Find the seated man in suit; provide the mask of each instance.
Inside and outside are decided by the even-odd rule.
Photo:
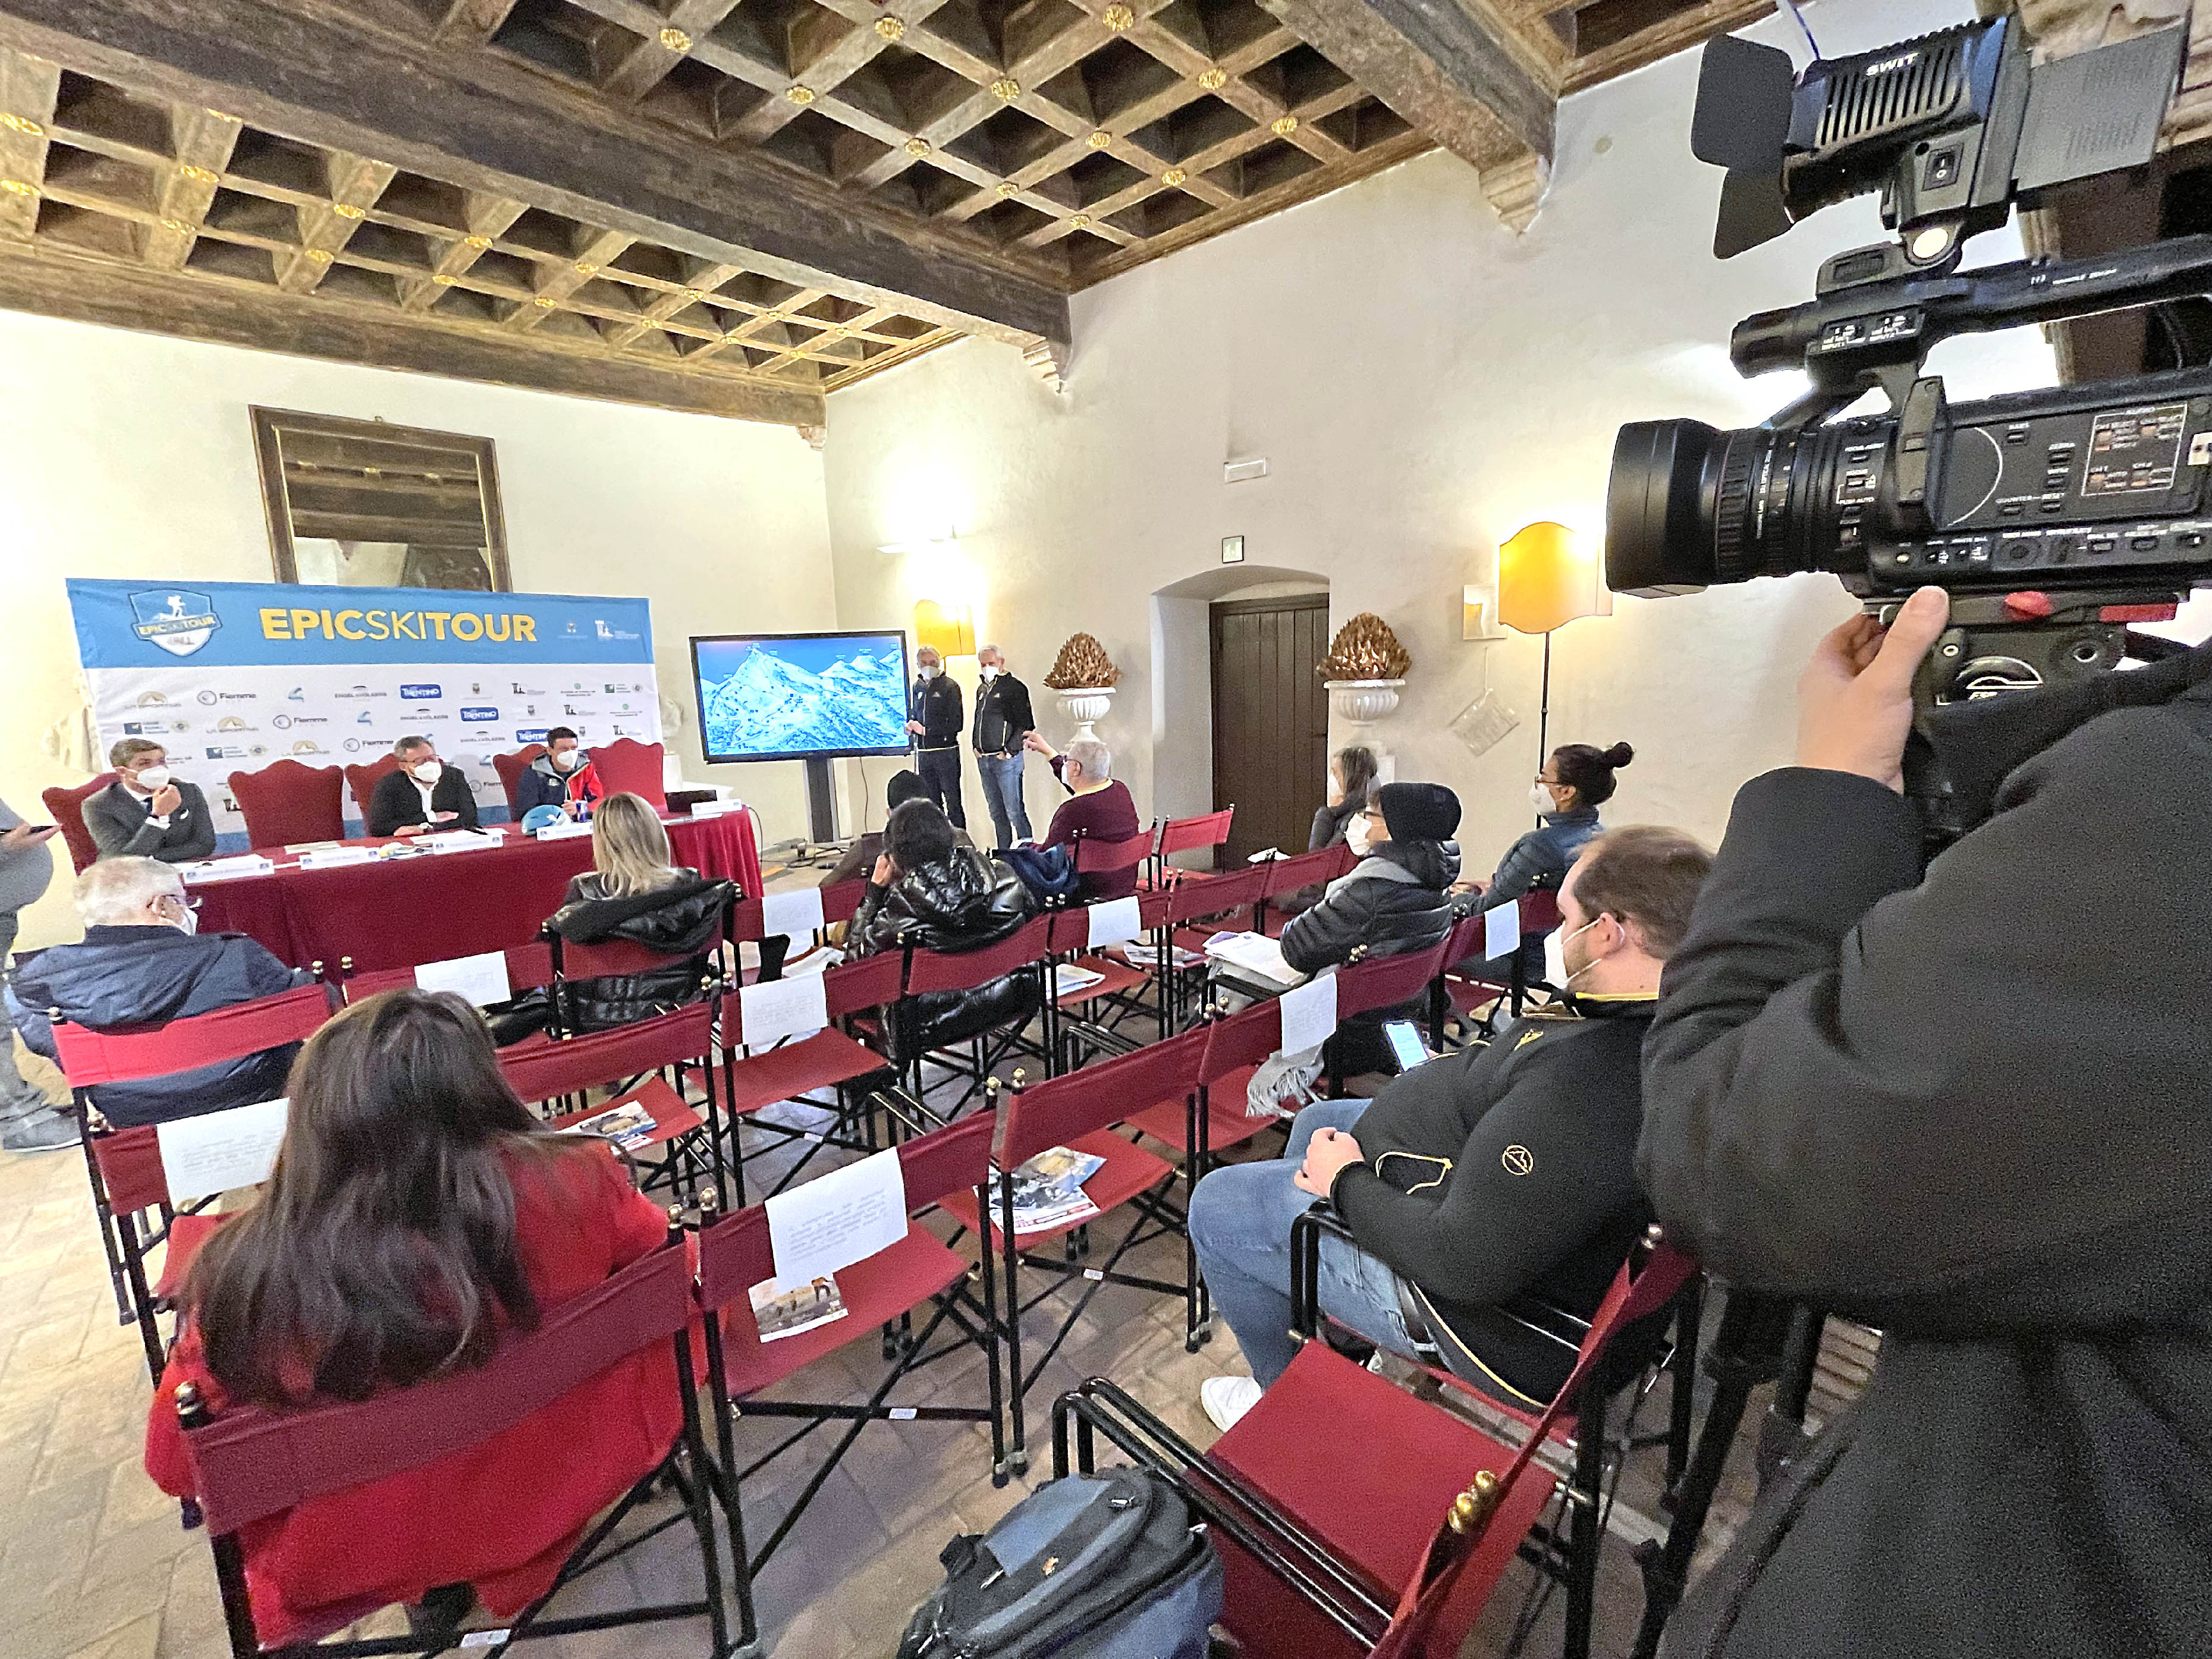
[[[18,965],[7,994],[9,1017],[32,1051],[58,1060],[52,1014],[100,1030],[201,1015],[313,982],[310,972],[288,968],[251,937],[234,933],[198,934],[196,906],[174,869],[153,859],[125,856],[99,861],[77,878],[75,898],[87,929],[82,942],[48,947]],[[282,1097],[295,1044],[287,1044],[237,1060],[146,1081],[100,1085],[93,1091],[93,1104],[118,1127],[164,1121]]]
[[[371,797],[366,823],[367,833],[373,836],[410,836],[428,831],[477,829],[479,818],[473,793],[462,773],[442,763],[430,738],[408,735],[398,739],[392,750],[400,766],[380,780]]]
[[[576,817],[580,806],[595,804],[602,793],[597,775],[574,730],[564,726],[550,728],[545,738],[546,753],[532,762],[518,778],[514,813],[518,820],[538,806],[550,805],[560,807],[569,817]]]
[[[1323,1238],[1318,1278],[1322,1311],[1391,1351],[1445,1367],[1476,1388],[1522,1409],[1541,1409],[1565,1381],[1574,1352],[1508,1311],[1515,1299],[1532,1296],[1587,1322],[1650,1218],[1635,1166],[1641,1120],[1640,1049],[1656,1006],[1662,966],[1680,944],[1712,855],[1677,830],[1638,825],[1610,832],[1587,845],[1560,890],[1563,1003],[1517,1022],[1494,1040],[1419,1065],[1368,1102],[1331,1099],[1299,1112],[1283,1158],[1223,1166],[1202,1177],[1189,1205],[1189,1232],[1212,1296],[1237,1336],[1253,1376],[1210,1377],[1200,1389],[1206,1413],[1225,1430],[1292,1361],[1291,1228],[1316,1200],[1332,1202],[1357,1243]]]
[[[167,864],[191,862],[212,857],[217,837],[205,798],[198,785],[171,778],[161,744],[144,738],[124,738],[110,748],[108,763],[119,774],[117,781],[84,800],[82,809],[83,821],[102,859],[126,856],[154,858]]]

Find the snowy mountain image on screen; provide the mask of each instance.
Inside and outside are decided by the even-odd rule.
[[[831,660],[817,672],[787,659],[769,644],[748,647],[735,668],[718,682],[706,677],[707,664],[702,665],[707,752],[718,755],[796,754],[816,750],[902,747],[906,743],[902,653],[895,641],[886,652],[878,641],[793,641],[793,645],[830,647]]]

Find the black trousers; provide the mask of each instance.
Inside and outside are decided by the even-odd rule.
[[[928,789],[928,798],[941,807],[955,828],[966,828],[961,791],[961,752],[957,747],[915,751],[915,769]]]

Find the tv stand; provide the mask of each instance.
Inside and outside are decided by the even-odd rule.
[[[837,840],[834,781],[830,759],[817,757],[803,761],[808,799],[809,839],[817,844]]]

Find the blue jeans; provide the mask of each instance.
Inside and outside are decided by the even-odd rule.
[[[1322,1127],[1352,1130],[1369,1102],[1331,1099],[1298,1112],[1282,1158],[1216,1168],[1202,1178],[1192,1197],[1188,1222],[1206,1283],[1215,1304],[1236,1334],[1255,1378],[1267,1387],[1288,1367],[1298,1346],[1291,1335],[1291,1224],[1317,1200],[1292,1184],[1311,1138]],[[1322,1237],[1318,1298],[1326,1315],[1387,1349],[1410,1356],[1413,1349],[1401,1314],[1395,1273],[1380,1261],[1333,1237]]]
[[[1018,751],[1004,759],[978,755],[977,764],[990,817],[994,826],[997,850],[1006,851],[1017,841],[1026,842],[1034,839],[1023,798],[1023,781],[1025,756]]]

